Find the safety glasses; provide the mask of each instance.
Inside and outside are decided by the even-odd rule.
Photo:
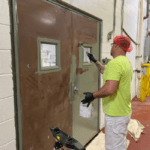
[[[114,44],[116,43],[111,43],[111,48]]]

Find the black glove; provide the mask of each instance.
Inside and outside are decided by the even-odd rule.
[[[83,104],[88,103],[87,107],[91,104],[89,103],[95,99],[93,95],[93,93],[88,92],[84,92],[86,93],[82,93],[85,94],[85,99],[84,99],[81,101]]]
[[[87,52],[87,57],[88,55],[89,59],[95,63],[97,62],[95,61],[97,61],[93,55],[93,54]]]

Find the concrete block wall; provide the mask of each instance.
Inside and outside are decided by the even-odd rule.
[[[114,0],[61,0],[68,3],[85,11],[103,20],[103,31],[102,52],[102,58],[106,57],[110,59],[114,59],[113,58],[110,54],[111,48],[110,44],[113,42],[113,38],[117,35],[121,34],[121,12],[122,0],[117,0],[116,17],[116,23],[115,32],[112,37],[111,41],[107,41],[107,35],[113,28],[113,13],[114,3],[113,5]],[[138,43],[139,28],[140,14],[140,0],[125,0],[124,7],[124,20],[123,27],[127,32],[133,39],[135,41]],[[133,49],[132,53],[127,53],[127,56],[131,63],[132,63],[133,69],[137,68],[137,61],[135,57],[136,56],[138,55],[138,47],[132,43]],[[132,91],[131,92],[131,99],[135,97],[136,94],[137,78],[136,72],[134,72],[132,81],[131,86]],[[100,117],[100,129],[104,127],[105,125],[104,118],[104,114],[102,108],[102,102],[100,99],[100,110],[101,108]],[[142,49],[141,54],[143,54],[144,42],[144,38],[146,34],[147,22],[147,20],[144,20],[143,25],[143,36]],[[146,11],[147,5],[146,1],[144,1],[144,14],[143,18],[146,14]],[[142,63],[143,59],[141,59]],[[102,79],[101,77],[101,81],[103,81]]]
[[[13,84],[11,64],[11,43],[10,28],[10,24],[9,7],[8,0],[0,0],[0,150],[16,150],[16,136],[15,129],[14,110],[14,103],[13,88]]]

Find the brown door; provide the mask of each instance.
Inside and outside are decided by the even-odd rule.
[[[73,122],[74,104],[78,94],[72,95],[70,83],[74,80],[73,76],[77,76],[82,80],[84,79],[79,77],[84,74],[89,77],[87,79],[91,78],[90,82],[84,83],[83,88],[92,81],[94,81],[93,88],[85,88],[85,91],[93,92],[98,90],[98,73],[96,69],[93,65],[89,67],[80,67],[81,63],[79,63],[80,59],[78,43],[81,41],[87,44],[93,45],[97,43],[97,23],[84,17],[80,16],[60,7],[50,4],[41,0],[17,0],[18,14],[18,43],[20,80],[20,84],[22,111],[22,142],[23,150],[33,149],[38,150],[47,150],[53,148],[55,141],[51,133],[50,128],[55,126],[58,127],[71,136],[73,136],[73,128],[72,130]],[[81,141],[82,144],[90,138],[98,129],[97,122],[94,122],[95,126],[90,126],[93,131],[87,134],[87,138],[83,141]],[[72,56],[76,57],[76,66],[72,60]],[[94,117],[96,117],[98,113],[96,106],[95,108],[95,113]],[[81,24],[81,28],[76,21],[77,19]],[[77,133],[77,141],[81,135]],[[91,74],[87,74],[91,71],[95,71]],[[74,75],[72,74],[72,70],[75,70]],[[98,121],[97,117],[94,121]],[[78,86],[77,82],[74,83]],[[98,54],[95,50],[95,54]],[[77,68],[71,68],[75,66]],[[72,100],[73,96],[75,100]],[[85,130],[85,136],[87,131]]]

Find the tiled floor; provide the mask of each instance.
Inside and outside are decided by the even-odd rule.
[[[149,95],[146,99],[146,101],[142,102],[141,103],[140,99],[135,98],[131,101],[132,107],[132,112],[131,119],[135,119],[139,121],[143,126],[144,124],[145,130],[144,128],[145,134],[141,134],[140,138],[138,142],[135,142],[133,138],[128,134],[127,135],[127,139],[130,140],[130,143],[127,150],[150,150],[150,97]],[[102,130],[104,133],[104,128]]]

